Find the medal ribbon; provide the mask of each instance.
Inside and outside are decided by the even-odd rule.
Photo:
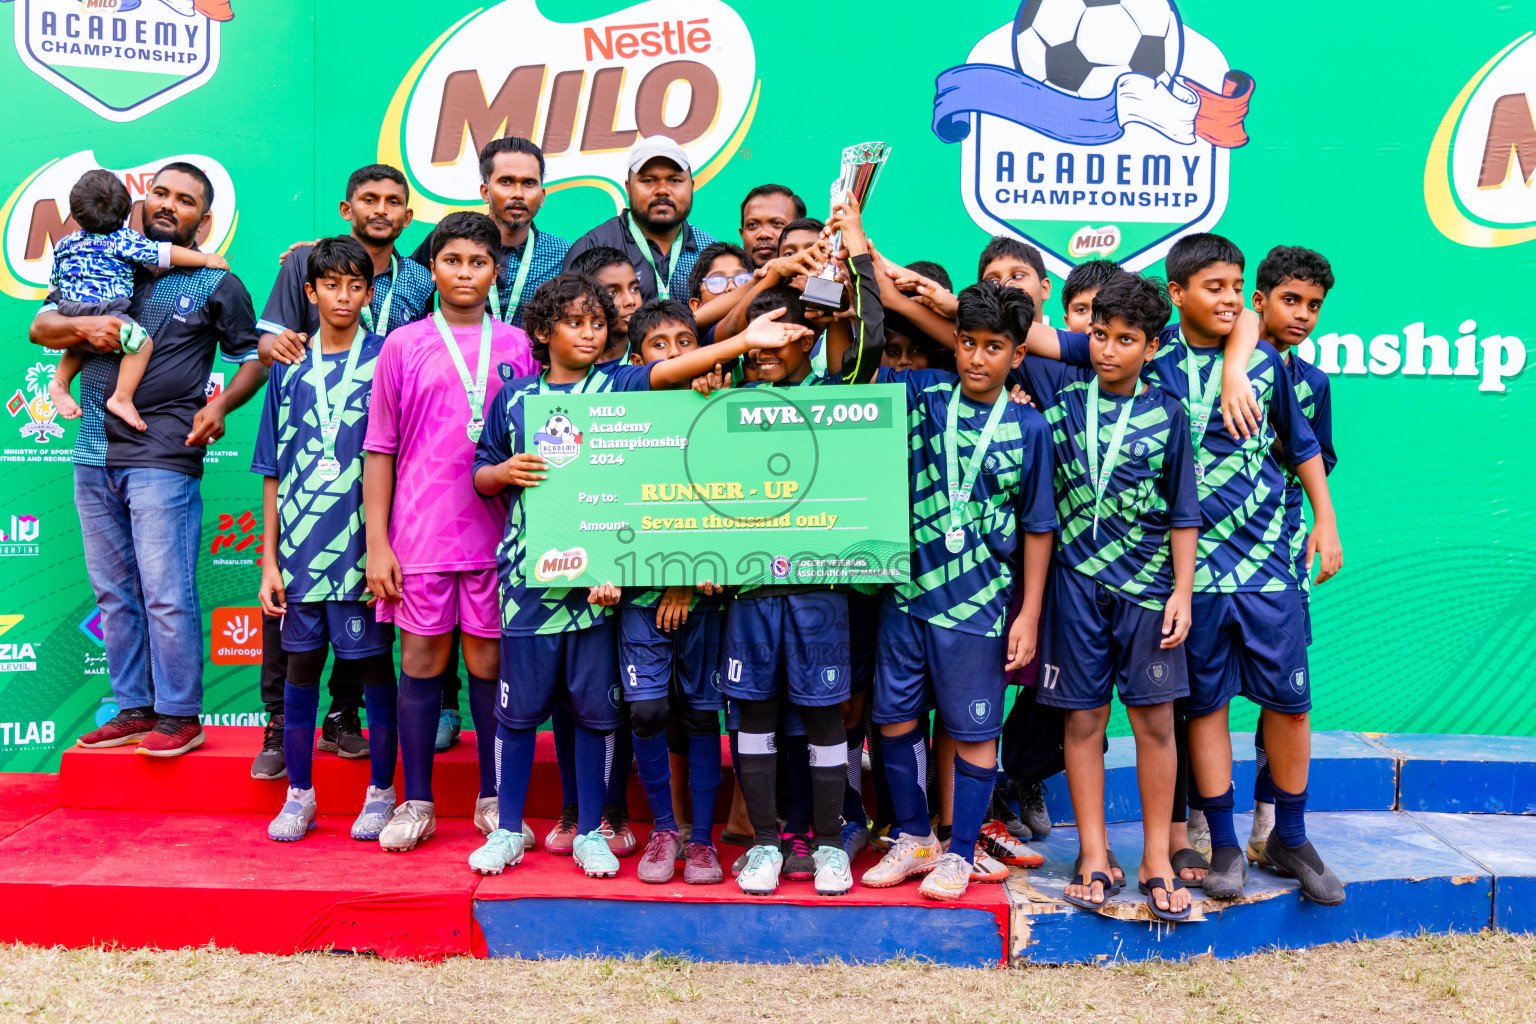
[[[681,230],[674,242],[673,247],[662,267],[658,267],[651,253],[650,244],[638,227],[632,215],[627,214],[626,218],[631,236],[648,265],[652,268],[657,284],[658,299],[665,300],[670,298],[670,277],[677,263],[682,241]]]
[[[323,363],[321,350],[322,346],[318,339],[311,347],[312,385],[315,391],[318,417],[320,424],[324,459],[332,465],[336,464],[336,443],[346,403],[350,395],[363,340],[355,334],[344,364],[342,377],[338,384],[334,404],[326,384],[326,371]]]
[[[1094,494],[1093,513],[1093,534],[1096,541],[1100,513],[1100,508],[1120,452],[1135,400],[1134,396],[1128,397],[1116,420],[1102,470],[1099,465],[1099,406],[1100,390],[1098,377],[1089,384],[1087,400],[1087,430],[1085,436],[1085,447],[1087,452],[1089,485]]]
[[[470,430],[472,440],[478,440],[478,430],[476,425],[483,425],[485,400],[492,345],[492,321],[488,312],[482,315],[480,346],[477,365],[477,376],[472,378],[456,341],[440,310],[432,318],[448,350],[450,357],[463,385],[471,414]]]
[[[499,319],[505,323],[510,323],[512,314],[519,308],[538,242],[538,232],[530,223],[529,228],[529,241],[519,265],[506,305],[501,304],[497,281],[493,280],[489,295],[490,303],[493,311],[499,311]]]
[[[385,293],[378,322],[385,334],[389,328],[389,320],[393,294],[399,279],[399,264],[397,255],[391,254],[391,281],[389,290]],[[365,306],[362,311],[361,318],[367,330],[373,331],[375,326],[371,307]]]
[[[1221,384],[1221,375],[1214,364],[1202,394],[1200,387],[1198,370],[1195,364],[1195,355],[1186,342],[1184,356],[1187,381],[1187,395],[1184,401],[1185,407],[1190,417],[1191,440],[1197,478],[1203,482],[1204,475],[1203,456],[1203,442],[1207,427]]]
[[[1000,392],[992,408],[965,468],[963,480],[956,486],[955,481],[959,475],[958,436],[958,419],[961,400],[960,385],[955,383],[948,405],[944,441],[946,468],[945,482],[948,488],[949,510],[949,535],[962,530],[967,507],[985,457],[1009,400],[1006,392]]]

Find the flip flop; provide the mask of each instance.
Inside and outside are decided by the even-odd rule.
[[[1181,911],[1166,911],[1158,907],[1152,889],[1161,888],[1171,896],[1171,892],[1187,888],[1181,879],[1174,877],[1170,888],[1169,881],[1160,877],[1154,877],[1138,884],[1138,890],[1146,896],[1146,903],[1156,917],[1165,921],[1176,922],[1188,919],[1192,910],[1192,903]]]
[[[1107,849],[1107,861],[1111,868],[1110,890],[1106,890],[1106,900],[1124,890],[1124,881],[1114,881],[1112,873],[1116,869],[1121,870],[1123,880],[1124,872],[1120,866],[1112,850]],[[1074,863],[1073,870],[1075,875],[1081,875],[1082,859],[1081,851]]]
[[[1106,905],[1111,897],[1112,880],[1108,875],[1102,872],[1093,872],[1086,884],[1090,885],[1094,882],[1100,882],[1104,887],[1104,903],[1094,903],[1090,898],[1067,895],[1064,891],[1062,899],[1073,905],[1091,911],[1099,911]],[[1075,876],[1070,884],[1077,885],[1085,885],[1083,877],[1080,873]]]
[[[1170,859],[1172,867],[1175,873],[1187,868],[1191,869],[1209,871],[1211,866],[1207,859],[1192,848],[1186,847],[1175,852]],[[1180,880],[1186,887],[1203,887],[1203,880]]]

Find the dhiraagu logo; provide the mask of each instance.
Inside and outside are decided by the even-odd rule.
[[[132,121],[192,91],[211,79],[219,66],[220,26],[234,17],[229,0],[14,0],[14,45],[23,65],[103,118],[117,122]]]
[[[1039,247],[1051,272],[1064,276],[1083,259],[1112,254],[1128,270],[1138,271],[1161,259],[1181,235],[1210,229],[1220,218],[1227,204],[1230,152],[1249,141],[1243,125],[1254,86],[1251,76],[1230,68],[1218,46],[1185,23],[1172,0],[1023,0],[1011,21],[982,37],[965,62],[938,75],[931,130],[944,142],[960,144],[960,190],[971,219],[989,234],[1010,233]]]
[[[1429,148],[1424,177],[1426,207],[1433,223],[1447,237],[1463,245],[1488,248],[1512,245],[1536,239],[1536,34],[1527,32],[1492,56],[1461,89],[1442,118]]]
[[[534,0],[506,0],[466,16],[443,31],[406,71],[388,107],[379,135],[378,161],[403,168],[411,179],[416,218],[434,222],[455,209],[480,208],[478,154],[484,145],[501,136],[525,136],[539,143],[546,157],[548,190],[585,186],[603,188],[622,209],[627,152],[639,137],[661,134],[674,138],[691,158],[696,186],[705,184],[737,151],[753,119],[759,90],[753,41],[742,18],[721,0],[650,0],[598,18],[563,23],[545,17]]]
[[[45,163],[22,181],[0,207],[0,235],[3,239],[3,263],[0,267],[0,292],[21,300],[40,300],[47,295],[54,247],[58,239],[79,229],[69,213],[68,194],[83,172],[102,166],[93,151],[85,150]],[[111,169],[124,180],[134,204],[128,225],[142,230],[142,202],[157,170],[172,161],[185,161],[202,169],[214,185],[214,202],[209,223],[197,236],[200,248],[225,253],[232,241],[238,220],[236,192],[229,173],[215,158],[200,154],[174,154],[132,167]]]

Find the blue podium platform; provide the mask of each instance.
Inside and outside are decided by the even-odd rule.
[[[1394,755],[1399,765],[1399,805],[1402,810],[1427,812],[1536,814],[1536,738],[1414,734],[1366,734]]]
[[[1364,733],[1342,731],[1314,732],[1312,739],[1312,766],[1309,783],[1309,809],[1318,811],[1389,810],[1396,808],[1398,763],[1394,752]],[[1106,778],[1105,792],[1106,820],[1112,822],[1137,822],[1141,817],[1133,737],[1111,738],[1105,756]],[[1232,734],[1233,776],[1239,809],[1250,801],[1256,766],[1252,732]],[[1059,774],[1046,781],[1046,807],[1055,823],[1070,824],[1074,821],[1065,775]],[[1531,779],[1530,788],[1536,800],[1536,778]]]
[[[1482,816],[1436,813],[1415,813],[1411,816],[1420,821],[1438,837],[1487,869],[1493,876],[1491,924],[1495,927],[1515,932],[1536,932],[1536,816]]]

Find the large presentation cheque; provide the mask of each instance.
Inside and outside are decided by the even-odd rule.
[[[526,492],[526,582],[533,587],[595,586],[609,581],[623,587],[653,587],[710,581],[732,585],[765,585],[903,582],[909,578],[909,502],[905,389],[895,385],[722,389],[707,399],[691,391],[540,395],[526,397],[525,448],[548,461],[548,480]]]

